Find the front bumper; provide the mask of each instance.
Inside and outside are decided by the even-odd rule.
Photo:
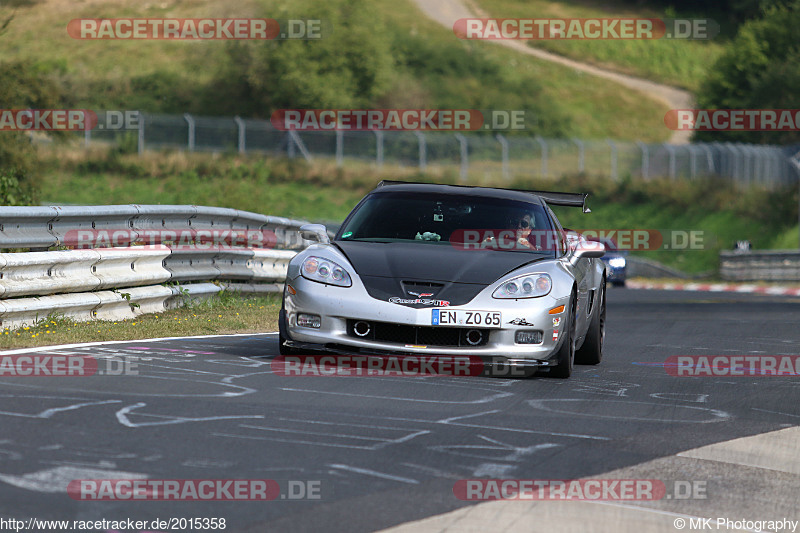
[[[557,299],[553,294],[538,298],[511,300],[494,299],[486,290],[466,305],[447,307],[452,310],[500,311],[502,315],[501,328],[489,330],[487,342],[481,346],[455,346],[421,345],[360,339],[348,333],[347,320],[359,320],[417,326],[430,327],[433,307],[418,309],[372,298],[356,278],[352,287],[344,288],[313,282],[300,276],[288,282],[296,293],[284,292],[285,321],[281,326],[288,345],[297,349],[322,350],[345,354],[380,354],[461,355],[478,356],[491,363],[500,360],[508,364],[514,360],[518,366],[553,366],[552,359],[565,336],[560,333],[567,322],[566,311],[556,315],[547,314],[550,309],[563,305],[568,309],[569,295]],[[541,344],[516,344],[515,337],[519,330],[526,331],[538,330],[544,334]],[[298,312],[321,316],[320,328],[305,327],[297,324]]]

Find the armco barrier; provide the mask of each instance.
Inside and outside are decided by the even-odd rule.
[[[34,252],[11,254],[0,254],[0,298],[7,298],[30,295],[47,295],[60,293],[93,291],[99,288],[101,281],[92,271],[93,267],[101,258],[97,250],[75,250],[69,251]]]
[[[163,265],[164,260],[170,255],[171,251],[168,247],[161,245],[122,248],[108,248],[95,250],[100,256],[100,260],[92,267],[93,273],[100,281],[100,289],[140,286],[161,283],[171,280],[172,275]]]
[[[132,205],[90,206],[0,207],[0,249],[44,249],[55,246],[62,246],[67,242],[66,233],[72,230],[106,230],[123,229],[127,231],[130,239],[143,236],[145,231],[162,230],[237,229],[275,232],[277,239],[276,247],[284,249],[301,249],[311,243],[300,238],[298,230],[305,221],[269,216],[227,208],[186,205]],[[135,241],[113,243],[124,247]]]
[[[176,280],[179,279],[184,282],[206,280],[208,281],[218,279],[221,274],[215,263],[215,258],[218,252],[214,250],[210,250],[187,248],[173,249],[171,254],[165,259],[163,265],[172,275]]]
[[[0,248],[47,248],[56,244],[57,240],[49,229],[49,223],[57,217],[56,207],[0,207]]]
[[[722,279],[732,281],[800,281],[800,251],[769,251],[743,252],[725,251],[720,253],[720,274]]]
[[[120,320],[183,305],[187,299],[205,299],[224,289],[246,292],[265,293],[281,291],[290,259],[310,242],[300,236],[299,228],[307,222],[223,208],[196,206],[117,205],[112,206],[0,207],[0,249],[44,250],[75,242],[76,232],[120,231],[122,238],[106,243],[117,247],[0,253],[0,328],[10,328],[31,325],[55,312],[76,320]],[[150,244],[151,235],[161,235],[164,229],[188,235],[210,230],[259,231],[277,248],[247,248]],[[173,286],[159,285],[171,281]]]
[[[102,304],[98,293],[88,293],[63,294],[48,296],[0,300],[0,327],[13,329],[26,325],[32,325],[36,322],[45,318],[55,311],[76,321],[86,321],[95,318],[93,311]]]
[[[254,255],[248,262],[248,267],[253,273],[253,281],[266,282],[271,282],[282,281],[285,279],[289,262],[296,253],[289,251],[254,249]]]

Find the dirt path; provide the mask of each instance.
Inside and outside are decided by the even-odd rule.
[[[647,80],[615,72],[591,65],[582,63],[565,57],[528,46],[525,41],[513,40],[500,40],[495,42],[503,45],[525,54],[556,63],[596,76],[604,78],[634,90],[639,91],[652,98],[664,102],[672,109],[685,109],[693,107],[693,98],[690,92]],[[428,17],[445,26],[452,29],[454,22],[459,19],[486,15],[477,11],[473,12],[463,0],[414,0],[416,4]],[[691,132],[674,132],[670,139],[672,144],[686,144],[690,141]]]

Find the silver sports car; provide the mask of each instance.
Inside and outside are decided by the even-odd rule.
[[[317,241],[294,257],[288,269],[280,318],[280,350],[283,355],[323,351],[344,354],[465,355],[480,357],[490,371],[494,367],[544,371],[553,377],[569,378],[574,364],[596,364],[601,362],[606,316],[604,246],[563,228],[549,206],[571,206],[590,212],[585,206],[586,194],[558,193],[383,181],[354,208],[331,242],[323,225],[303,226],[303,237]]]

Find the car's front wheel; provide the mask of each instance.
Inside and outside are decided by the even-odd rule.
[[[295,349],[285,345],[286,339],[285,332],[288,328],[286,322],[286,314],[284,309],[281,309],[279,313],[279,351],[280,355],[295,355],[299,354],[299,351]]]
[[[572,372],[575,358],[575,343],[576,339],[575,330],[575,297],[573,293],[570,303],[569,311],[565,317],[566,321],[565,327],[562,330],[567,337],[563,341],[557,355],[558,364],[550,369],[549,376],[562,379],[569,378]]]
[[[605,283],[603,283],[600,288],[596,307],[586,335],[585,341],[581,347],[576,353],[575,360],[576,364],[594,365],[599,364],[602,359],[602,353],[605,335],[606,305],[606,298]]]

